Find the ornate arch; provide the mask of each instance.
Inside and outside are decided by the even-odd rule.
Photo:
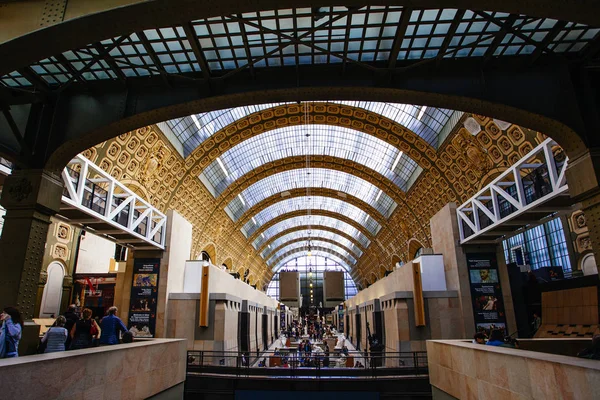
[[[364,226],[349,218],[341,214],[325,210],[318,210],[316,209],[311,211],[311,215],[328,216],[349,224],[359,231],[370,240],[373,241],[374,237]],[[263,232],[272,226],[280,222],[293,217],[306,215],[306,210],[300,210],[280,215],[263,225],[248,238],[249,242],[251,243]]]
[[[353,263],[345,257],[337,252],[331,249],[319,246],[313,247],[313,251],[317,251],[321,252],[328,253],[337,257],[346,263],[348,268],[352,269]],[[273,261],[273,265],[277,266],[279,262],[287,257],[297,253],[307,251],[302,248],[297,248],[289,251],[283,254]]]
[[[357,197],[343,193],[342,195],[335,190],[327,188],[311,188],[311,195],[316,196],[328,197],[342,200],[363,210],[378,222],[382,227],[386,222],[386,221],[382,214],[370,205]],[[299,188],[297,189],[289,190],[286,194],[280,193],[271,196],[258,203],[246,211],[238,220],[238,228],[249,221],[252,217],[268,207],[280,201],[293,198],[306,196],[306,188]]]
[[[265,247],[278,238],[287,234],[298,231],[307,229],[310,227],[307,225],[301,225],[291,228],[287,229],[273,236],[267,240],[255,251],[259,254],[263,251]],[[310,228],[328,231],[345,238],[353,242],[361,251],[365,252],[366,250],[356,239],[346,233],[336,229],[325,226],[317,225],[311,225]],[[373,243],[370,244],[373,245]]]
[[[419,240],[415,238],[411,238],[408,242],[408,256],[411,261],[414,257],[414,254],[421,248],[425,247]]]
[[[319,238],[314,238],[314,240],[323,242],[327,242],[335,245],[343,249],[353,256],[357,261],[359,258],[355,252],[347,247],[331,239],[318,237]],[[306,242],[307,238],[298,238],[286,242],[274,249],[264,258],[267,260],[274,254],[278,251],[285,247],[294,243],[301,242]]]
[[[212,262],[215,263],[217,262],[216,246],[212,243],[210,243],[205,245],[202,251],[205,251],[209,256]]]

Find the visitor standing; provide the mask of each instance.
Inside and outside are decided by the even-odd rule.
[[[15,307],[6,307],[0,315],[0,320],[3,324],[0,328],[0,358],[11,358],[18,357],[18,346],[22,335],[23,321],[20,313]]]
[[[66,323],[66,318],[63,316],[59,316],[55,322],[55,326],[50,327],[46,332],[41,340],[43,344],[46,343],[46,348],[44,353],[48,353],[59,352],[65,351],[65,345],[68,335],[68,330],[64,327]]]
[[[127,329],[120,318],[116,315],[118,311],[117,307],[113,306],[108,309],[108,315],[103,318],[100,323],[101,332],[100,339],[100,345],[111,345],[119,343],[119,332],[127,332]]]
[[[82,312],[82,318],[75,323],[70,332],[71,341],[71,345],[70,349],[74,350],[92,347],[93,340],[99,333],[99,328],[95,320],[91,319],[92,311],[86,307]]]
[[[68,332],[72,332],[71,331],[79,319],[79,315],[77,313],[77,307],[75,304],[71,304],[68,308],[63,315],[66,321],[64,327]],[[68,335],[65,345],[66,350],[70,349],[71,343],[71,337],[72,336]]]

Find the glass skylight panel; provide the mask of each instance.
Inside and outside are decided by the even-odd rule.
[[[217,197],[225,191],[233,182],[262,164],[293,156],[318,155],[324,155],[351,160],[374,170],[392,181],[402,190],[406,190],[409,177],[418,165],[406,155],[400,157],[399,163],[394,163],[400,152],[397,148],[378,138],[364,133],[343,127],[320,125],[299,125],[276,129],[248,139],[222,154],[219,158],[209,165],[202,173],[203,177],[209,181],[214,190],[213,196]],[[310,133],[310,141],[305,137]]]
[[[95,57],[99,54],[98,49],[89,44],[86,48],[78,50],[70,50],[62,54],[69,64],[75,69],[81,72],[83,79],[87,81],[95,80],[116,79],[117,75],[105,59],[98,59]]]
[[[25,78],[19,73],[19,72],[15,71],[0,78],[0,82],[4,85],[10,87],[24,87],[31,86],[31,82]]]
[[[68,82],[73,76],[71,72],[59,61],[55,57],[51,57],[38,62],[30,67],[40,78],[41,78],[50,85],[59,85]]]
[[[365,248],[369,246],[370,241],[367,237],[354,227],[342,221],[326,216],[316,216],[312,215],[310,219],[306,216],[293,217],[280,222],[268,228],[258,237],[254,240],[253,245],[255,249],[259,249],[262,245],[268,241],[274,236],[286,230],[300,226],[311,226],[311,228],[317,229],[321,226],[341,231],[354,238]]]
[[[310,238],[325,239],[333,240],[352,251],[355,257],[359,257],[363,254],[359,247],[357,246],[351,241],[346,238],[329,231],[321,230],[311,230]],[[308,240],[308,230],[302,230],[289,233],[276,239],[267,247],[261,252],[261,256],[266,259],[276,249],[285,243],[297,240],[302,240],[306,243]]]
[[[346,262],[337,256],[328,252],[320,250],[313,250],[311,258],[321,257],[329,259],[336,263],[347,271],[349,272],[353,269]],[[282,260],[278,261],[276,265],[271,267],[273,271],[278,271],[284,266],[291,261],[299,258],[300,257],[298,253],[305,252],[305,250],[301,249],[296,249],[298,251],[285,257]],[[288,268],[293,269],[297,268],[293,265],[287,265]]]
[[[187,38],[184,29],[180,26],[157,29],[149,29],[144,31],[144,34],[148,40],[153,51],[156,55],[166,72],[176,74],[192,72],[197,72],[201,70],[191,46]]]
[[[139,36],[135,32],[113,49],[109,53],[126,77],[139,77],[153,75],[160,75],[159,67],[155,64],[145,48]],[[104,45],[110,48],[117,39],[111,39]]]
[[[271,175],[255,183],[244,190],[241,194],[246,201],[245,205],[235,199],[227,205],[228,214],[236,221],[242,216],[244,212],[268,197],[282,192],[300,188],[326,188],[349,194],[362,200],[374,207],[386,218],[390,216],[397,204],[386,193],[380,194],[380,189],[367,181],[354,175],[340,171],[321,168],[311,168],[308,176],[306,168],[286,171]]]
[[[282,200],[266,208],[257,214],[244,225],[243,230],[250,236],[261,226],[277,217],[294,211],[311,209],[314,210],[324,210],[333,212],[344,215],[363,225],[371,234],[376,235],[379,231],[381,227],[379,223],[358,207],[339,199],[320,196],[311,196],[310,201],[308,197],[299,197]]]
[[[553,40],[548,48],[557,53],[574,52],[580,51],[582,49],[591,41],[598,37],[600,29],[596,28],[592,28],[586,25],[580,24],[576,24],[568,22],[565,26]]]
[[[347,259],[354,265],[357,261],[352,255],[342,248],[327,242],[322,242],[317,240],[313,242],[313,247],[319,247],[331,250],[339,254]],[[274,262],[276,262],[279,257],[292,250],[299,249],[307,249],[307,243],[297,242],[289,245],[279,250],[274,254],[266,261],[267,265],[272,266]]]

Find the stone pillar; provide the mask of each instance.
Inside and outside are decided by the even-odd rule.
[[[469,279],[466,264],[466,258],[464,252],[459,243],[459,234],[455,203],[448,203],[430,219],[430,224],[433,248],[434,252],[443,256],[447,290],[458,290],[460,307],[462,311],[462,333],[463,337],[469,337],[474,334],[475,326],[473,314]]]
[[[50,218],[59,211],[63,187],[60,177],[48,171],[42,170],[17,170],[5,180],[2,192],[1,204],[6,210],[5,219],[0,246],[0,307],[15,306],[20,310],[25,320],[29,321],[34,317],[38,288]],[[31,322],[27,322],[19,350],[21,354],[29,354],[35,351],[38,339],[37,326]]]

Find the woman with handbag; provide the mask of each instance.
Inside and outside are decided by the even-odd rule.
[[[70,334],[72,338],[71,350],[82,349],[92,347],[93,343],[93,339],[97,337],[100,331],[96,321],[91,318],[93,312],[87,308],[82,311],[82,319],[77,321],[71,330]]]

